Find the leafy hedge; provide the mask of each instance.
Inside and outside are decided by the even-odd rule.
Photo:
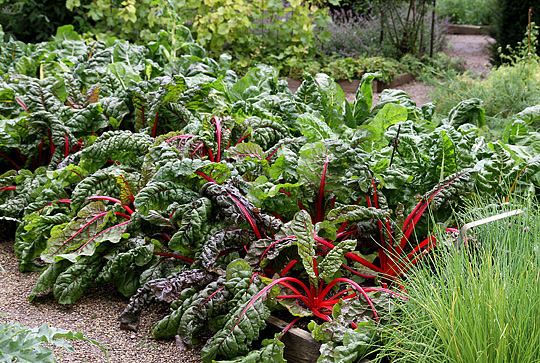
[[[506,60],[501,58],[498,51],[500,47],[503,54],[508,55],[512,52],[506,47],[509,46],[515,48],[523,38],[524,29],[528,29],[529,8],[533,7],[533,2],[524,0],[498,0],[499,18],[497,23],[494,28],[493,35],[496,41],[493,54],[493,59],[499,64]],[[535,22],[536,24],[540,24],[540,14],[535,6],[531,14],[531,22]]]
[[[77,24],[80,26],[86,24],[86,20],[79,18],[65,7],[66,0],[50,0],[46,1],[28,0],[0,0],[0,21],[7,35],[11,36],[18,40],[25,42],[31,42],[48,41],[55,32],[58,27],[67,24]]]
[[[526,125],[539,117],[539,107],[528,108],[508,128],[508,142],[488,142],[483,138],[484,112],[478,99],[464,100],[438,125],[431,118],[435,105],[416,106],[404,91],[384,90],[377,105],[372,104],[371,83],[379,74],[365,74],[354,100],[350,104],[337,84],[325,74],[309,75],[294,95],[271,67],[260,65],[240,79],[229,68],[230,57],[224,54],[215,62],[194,41],[187,29],[179,27],[183,42],[172,42],[165,37],[143,46],[112,39],[85,44],[70,27],[62,27],[51,43],[27,44],[15,41],[1,43],[0,72],[0,149],[3,173],[0,177],[0,216],[18,222],[14,249],[22,271],[43,270],[29,300],[51,289],[59,303],[72,304],[94,283],[114,283],[130,301],[121,318],[123,328],[136,329],[141,311],[152,301],[171,303],[171,313],[152,328],[155,337],[173,337],[187,346],[197,343],[198,333],[209,330],[215,333],[202,349],[203,362],[224,358],[282,361],[281,334],[263,342],[261,349],[249,352],[272,310],[287,310],[295,317],[307,317],[315,337],[323,342],[320,362],[353,361],[367,352],[394,300],[405,297],[387,288],[371,287],[367,281],[375,279],[391,284],[437,244],[424,212],[429,208],[438,223],[451,223],[447,206],[476,189],[506,196],[508,189],[535,191],[540,166],[535,155],[537,135]]]

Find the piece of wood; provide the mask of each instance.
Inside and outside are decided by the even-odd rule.
[[[373,92],[381,92],[385,89],[390,88],[397,87],[402,85],[413,81],[417,77],[411,73],[404,73],[395,77],[390,84],[384,83],[377,80],[373,80]],[[353,80],[351,81],[341,81],[337,82],[342,89],[345,93],[350,93],[355,94],[360,86],[360,80]],[[288,87],[294,94],[300,86],[302,82],[298,80],[291,78],[287,78]]]
[[[397,87],[402,85],[405,84],[412,82],[416,77],[414,74],[410,73],[404,73],[394,77],[394,78],[391,83],[384,83],[380,81],[376,80],[376,92],[380,93],[381,92],[385,89]]]
[[[480,26],[466,25],[450,24],[447,28],[448,32],[452,34],[467,35],[481,35],[488,34],[490,29],[489,26]]]
[[[360,84],[360,80],[354,80],[350,81],[341,81],[337,82],[338,84],[342,89],[345,93],[356,93],[358,89]]]
[[[308,331],[298,328],[292,327],[283,337],[281,340],[285,345],[284,354],[284,358],[291,363],[315,363],[320,355],[319,349],[321,344],[314,339]],[[271,315],[266,321],[270,333],[273,334],[282,331],[288,324],[282,320]]]
[[[288,87],[291,91],[291,92],[295,93],[301,85],[302,81],[291,78],[287,78],[288,86]]]

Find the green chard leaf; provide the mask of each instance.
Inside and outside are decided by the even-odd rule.
[[[282,334],[276,333],[273,339],[265,339],[261,342],[262,348],[255,350],[250,351],[246,356],[242,357],[238,357],[233,360],[224,360],[216,361],[216,363],[257,363],[262,362],[283,363],[288,362],[283,358],[283,354],[285,345],[281,340]]]
[[[108,131],[104,133],[89,147],[84,150],[81,156],[81,160],[80,165],[90,172],[94,172],[103,166],[110,159],[124,165],[128,165],[140,168],[142,164],[142,156],[149,151],[148,149],[154,140],[148,135],[140,133],[134,133],[127,131]]]
[[[314,262],[313,262],[316,257],[314,246],[315,245],[315,241],[313,237],[314,229],[311,218],[307,212],[301,209],[295,216],[290,226],[291,231],[293,232],[297,239],[298,252],[302,260],[306,272],[312,281],[317,281],[317,274],[315,270]]]
[[[114,212],[105,210],[105,206],[100,201],[96,201],[89,204],[80,211],[70,222],[55,226],[51,231],[51,236],[47,243],[47,248],[42,252],[41,257],[44,262],[51,263],[61,258],[66,258],[75,263],[78,256],[86,255],[91,256],[95,250],[95,243],[99,243],[110,238],[118,242],[125,228],[119,230],[113,229],[105,232],[101,238],[100,235],[105,226],[114,215]],[[90,243],[93,239],[97,239],[94,243]]]
[[[154,325],[152,332],[153,336],[157,338],[168,338],[178,335],[183,344],[192,345],[197,343],[195,336],[207,328],[209,319],[228,312],[228,307],[227,301],[230,297],[230,293],[223,285],[222,279],[219,280],[212,282],[189,298],[184,301],[177,309]]]
[[[56,299],[60,304],[71,304],[83,296],[85,290],[94,284],[97,277],[103,266],[103,262],[100,256],[96,255],[94,256],[84,256],[72,265],[60,273],[56,279],[53,289],[53,292]]]

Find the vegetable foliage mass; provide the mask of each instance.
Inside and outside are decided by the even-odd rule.
[[[259,65],[240,80],[229,68],[230,57],[222,55],[218,62],[208,57],[186,29],[179,29],[184,43],[171,45],[166,38],[140,47],[118,39],[85,43],[72,29],[63,26],[51,42],[30,44],[13,41],[0,44],[0,135],[0,216],[18,222],[14,249],[22,271],[42,270],[29,300],[50,289],[61,304],[73,304],[94,283],[112,283],[131,301],[121,317],[122,328],[136,329],[141,311],[154,300],[170,303],[172,312],[151,329],[155,337],[174,337],[186,347],[197,343],[198,334],[210,328],[214,333],[202,350],[203,362],[224,358],[240,361],[283,361],[281,335],[263,342],[261,349],[249,352],[271,312],[284,309],[295,317],[311,317],[312,334],[323,343],[320,362],[351,361],[365,354],[393,300],[407,297],[388,288],[437,243],[425,212],[429,208],[437,222],[448,223],[448,204],[475,190],[503,193],[505,184],[516,190],[535,190],[538,180],[537,134],[526,128],[530,118],[538,117],[536,107],[525,110],[507,129],[506,142],[485,140],[484,112],[478,99],[462,101],[440,125],[431,119],[435,105],[416,106],[404,91],[384,90],[377,105],[373,105],[371,83],[379,74],[365,74],[353,102],[348,102],[341,88],[325,74],[309,75],[295,94],[270,66]],[[171,62],[167,57],[173,46],[178,56]],[[385,287],[370,287],[372,279],[385,283]]]

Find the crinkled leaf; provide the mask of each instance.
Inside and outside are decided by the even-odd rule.
[[[242,357],[237,357],[236,359],[232,360],[225,361],[221,360],[215,362],[224,363],[258,363],[262,362],[283,363],[287,362],[283,357],[283,355],[285,344],[280,341],[282,334],[276,333],[273,339],[264,339],[261,344],[262,344],[262,348],[255,350],[250,351],[246,356]]]
[[[303,114],[296,120],[299,126],[303,135],[307,138],[308,142],[314,142],[326,139],[336,139],[337,137],[330,127],[322,120],[318,117],[312,114]]]
[[[34,259],[40,256],[41,252],[46,248],[51,229],[56,225],[67,223],[72,219],[69,215],[62,213],[54,214],[57,208],[47,208],[47,210],[42,210],[42,214],[36,213],[32,213],[24,217],[25,223],[20,225],[17,232],[15,240],[14,251],[19,260],[19,271],[35,271],[37,267],[40,270],[43,266],[34,262]]]
[[[266,306],[262,298],[253,301],[248,301],[241,304],[230,312],[225,319],[227,322],[224,327],[208,340],[201,353],[202,360],[206,363],[212,362],[218,356],[222,356],[228,358],[232,358],[249,353],[252,342],[258,338],[260,332],[266,325],[266,320],[270,315],[270,311]]]
[[[333,278],[335,273],[339,270],[344,260],[344,254],[355,249],[358,243],[354,240],[345,240],[338,243],[334,248],[329,251],[321,262],[318,267],[319,271],[319,277],[324,280],[329,281]]]
[[[76,255],[80,254],[84,248],[86,243],[93,238],[97,238],[101,242],[99,235],[109,220],[114,217],[114,212],[105,210],[105,206],[100,201],[96,201],[89,204],[80,211],[72,221],[65,225],[64,224],[56,226],[51,230],[51,236],[47,243],[47,247],[41,255],[42,260],[48,263],[52,263],[60,255],[69,253],[73,251],[77,251],[73,256],[72,262],[76,259]],[[110,237],[119,241],[119,237],[114,228],[110,232],[103,235],[104,240]],[[88,252],[89,255],[93,254],[93,250]],[[125,228],[120,234],[124,232]]]
[[[312,280],[316,281],[317,279],[316,273],[314,269],[313,261],[316,257],[314,246],[315,246],[315,241],[313,237],[314,229],[311,218],[307,212],[301,209],[295,216],[291,223],[290,227],[297,239],[298,252],[302,260],[302,262],[306,272]]]
[[[227,150],[227,155],[237,161],[241,161],[247,158],[258,160],[262,160],[266,161],[266,156],[263,150],[260,145],[253,143],[241,143],[233,147],[232,147]]]
[[[136,331],[138,326],[140,313],[146,307],[154,300],[168,302],[170,303],[178,298],[184,289],[191,288],[195,288],[195,290],[200,290],[215,279],[214,275],[205,271],[196,269],[192,269],[177,273],[167,277],[149,281],[138,290],[136,294],[132,296],[129,303],[124,310],[120,317],[121,322],[120,327],[124,329]]]
[[[354,222],[359,222],[364,221],[370,219],[374,219],[383,220],[390,215],[387,210],[379,209],[372,207],[367,207],[355,205],[349,205],[333,209],[329,211],[326,217],[328,221],[338,224],[339,223],[343,223],[347,221]]]
[[[137,268],[145,265],[151,261],[153,255],[154,247],[151,243],[133,248],[126,252],[119,253],[112,259],[108,261],[98,277],[98,281],[110,281],[114,282],[120,292],[126,297],[130,297],[136,293],[139,286],[139,278],[140,272]]]
[[[277,240],[273,239],[259,239],[251,243],[244,259],[255,269],[259,269],[265,267],[269,260],[273,260],[279,255],[282,250],[291,246],[296,243],[296,238],[293,236]]]
[[[325,74],[320,73],[315,76],[315,80],[319,86],[319,91],[324,108],[323,109],[323,114],[326,123],[332,130],[343,123],[343,115],[345,100],[345,94],[339,85],[331,78]]]
[[[82,205],[86,199],[99,193],[100,194],[105,196],[119,198],[122,191],[121,186],[118,182],[118,176],[123,174],[124,171],[112,165],[111,167],[102,169],[87,177],[76,185],[71,196],[71,203],[73,210],[78,210]]]
[[[204,244],[201,249],[201,252],[199,258],[203,267],[210,270],[216,269],[214,265],[221,254],[222,253],[231,251],[236,249],[240,249],[248,244],[254,237],[254,233],[250,231],[238,229],[236,230],[221,230],[211,236]]]
[[[356,93],[354,102],[351,104],[346,103],[346,109],[345,122],[349,127],[354,128],[364,123],[370,114],[372,106],[373,95],[372,84],[375,79],[383,75],[380,73],[365,73],[361,79],[359,87]]]
[[[206,328],[209,320],[228,311],[227,302],[230,295],[229,291],[223,287],[222,281],[218,280],[210,284],[185,301],[169,315],[164,318],[154,325],[152,331],[153,337],[160,338],[172,337],[178,335],[184,344],[192,345],[196,343],[195,336]]]
[[[178,227],[178,231],[174,234],[169,242],[168,246],[173,250],[189,251],[190,246],[198,246],[202,244],[206,238],[207,234],[211,232],[212,224],[209,220],[211,216],[212,209],[212,205],[210,200],[206,198],[200,198],[194,202],[183,205],[177,210],[173,216],[173,219],[180,218],[180,223]]]
[[[526,108],[522,111],[516,114],[517,118],[524,121],[527,125],[531,125],[532,123],[540,120],[540,105],[536,105],[531,107]]]
[[[177,202],[183,204],[195,201],[198,196],[198,194],[181,185],[178,184],[171,181],[165,182],[151,182],[138,192],[135,198],[134,204],[138,211],[143,214],[148,214],[149,210],[160,210],[164,209],[172,203]]]
[[[89,147],[84,150],[81,156],[81,161],[80,165],[88,171],[93,172],[100,168],[110,159],[118,162],[123,165],[129,165],[139,167],[142,165],[142,157],[148,150],[153,141],[151,137],[142,133],[133,133],[126,130],[124,131],[108,131],[104,133]]]
[[[397,123],[402,122],[407,120],[407,110],[402,105],[390,103],[384,106],[371,121],[362,125],[362,129],[366,129],[370,132],[368,139],[372,146],[372,148],[378,150],[387,145],[388,141],[383,137],[387,128]]]
[[[53,289],[54,295],[59,304],[71,304],[83,296],[85,290],[94,284],[95,280],[103,266],[103,262],[99,256],[93,256],[89,257],[85,256],[59,274],[55,282]]]
[[[259,145],[264,149],[268,149],[280,141],[291,136],[288,128],[283,123],[276,120],[265,118],[261,118],[254,116],[246,118],[245,122],[251,130],[250,140]]]
[[[452,125],[456,127],[463,124],[468,123],[475,124],[481,127],[485,125],[485,111],[482,107],[483,101],[477,98],[473,98],[466,100],[460,102],[460,103],[450,110],[448,117],[442,121],[444,123]]]
[[[67,260],[61,260],[61,261],[53,263],[44,268],[39,277],[35,285],[28,298],[29,301],[32,302],[38,294],[45,291],[54,285],[58,276],[72,264]]]

